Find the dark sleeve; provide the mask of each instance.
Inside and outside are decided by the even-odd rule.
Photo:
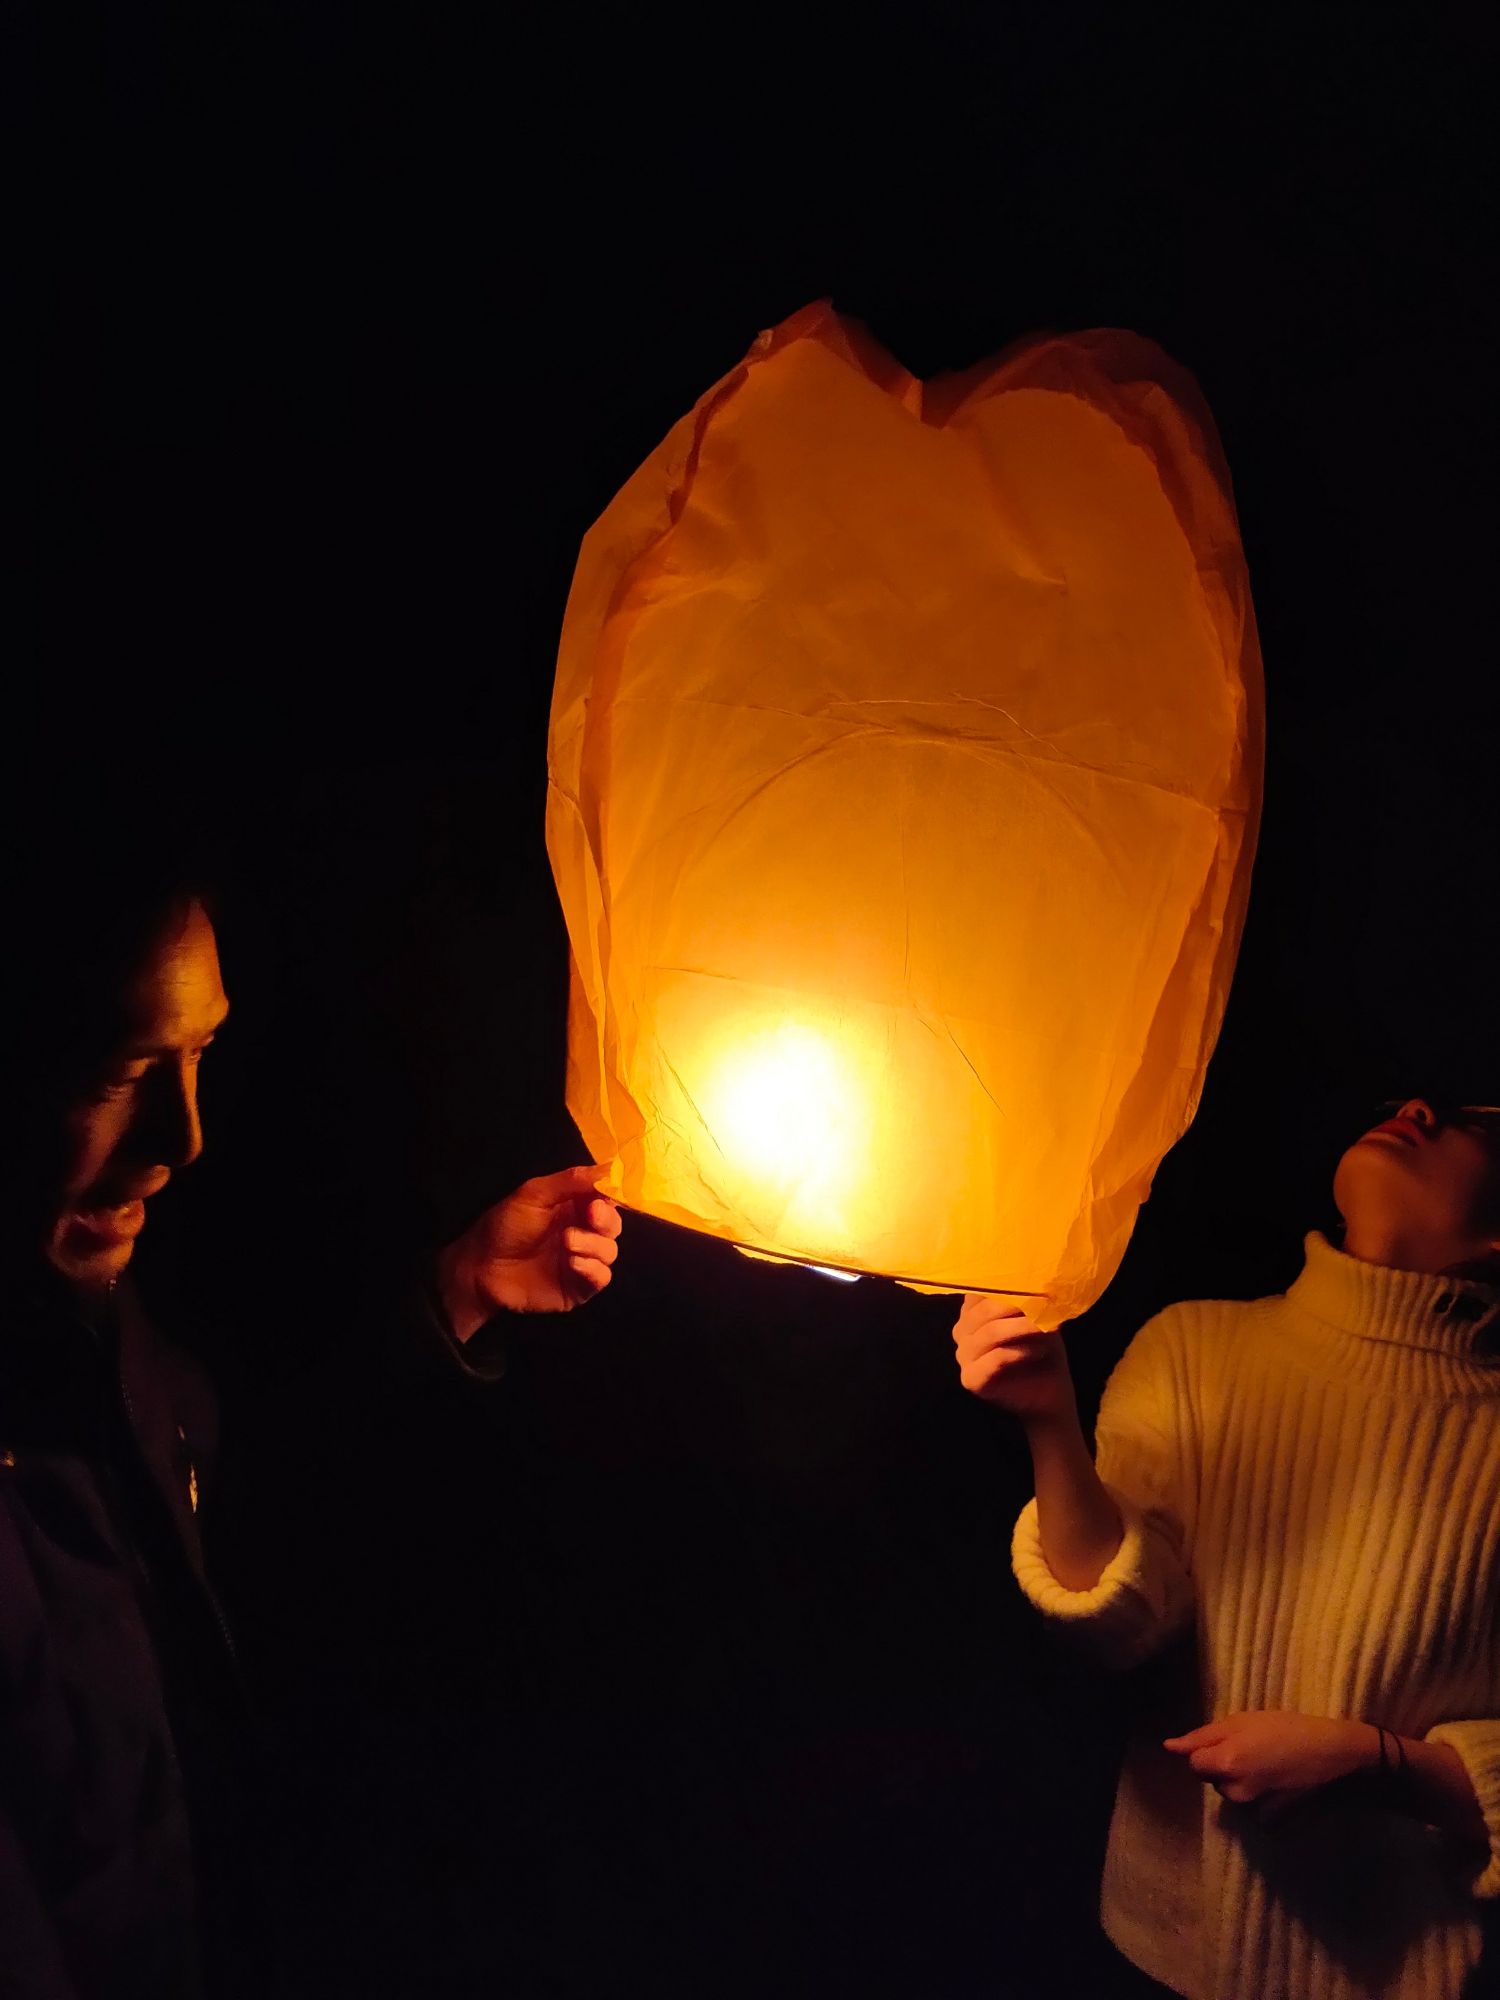
[[[64,1962],[54,1926],[40,1896],[23,1846],[8,1816],[0,1810],[0,1989],[8,2000],[77,2000],[76,1990]]]
[[[508,1324],[512,1316],[502,1311],[475,1331],[467,1342],[460,1342],[452,1330],[437,1287],[434,1259],[420,1277],[405,1286],[404,1309],[398,1317],[405,1322],[404,1334],[418,1342],[427,1366],[450,1370],[477,1383],[497,1383],[505,1373]]]

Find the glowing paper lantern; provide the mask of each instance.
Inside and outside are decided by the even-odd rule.
[[[1019,1292],[1047,1325],[1082,1312],[1113,1275],[1160,1158],[1192,1118],[1225,1003],[1245,907],[1259,801],[1262,691],[1254,621],[1229,486],[1212,421],[1192,381],[1146,340],[1113,330],[1035,340],[965,377],[923,385],[823,304],[766,333],[632,477],[584,540],[566,612],[550,727],[548,841],[574,956],[567,1103],[625,1203],[773,1256],[898,1277],[925,1287]]]

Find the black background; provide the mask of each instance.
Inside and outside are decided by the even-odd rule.
[[[1090,1928],[1122,1694],[1053,1650],[1010,1583],[1006,1540],[1027,1476],[1015,1434],[957,1388],[944,1301],[748,1266],[723,1247],[632,1218],[616,1286],[584,1314],[521,1328],[503,1387],[406,1381],[358,1300],[385,1260],[449,1232],[524,1176],[582,1156],[560,1105],[566,950],[540,836],[553,651],[578,540],[628,473],[761,328],[826,295],[922,376],[967,365],[1033,329],[1122,324],[1152,336],[1199,376],[1233,467],[1267,670],[1265,827],[1238,979],[1197,1124],[1164,1165],[1118,1280],[1068,1338],[1086,1403],[1139,1320],[1172,1297],[1274,1290],[1296,1271],[1302,1229],[1328,1220],[1331,1164],[1372,1100],[1425,1087],[1495,1102],[1496,700],[1491,620],[1494,294],[1489,44],[1458,9],[1241,10],[1192,26],[1174,10],[871,5],[856,11],[301,7],[37,12],[22,38],[44,77],[26,210],[42,250],[33,491],[41,646],[13,692],[19,762],[50,810],[102,768],[141,770],[140,809],[213,824],[227,852],[222,937],[235,1017],[205,1076],[206,1159],[161,1201],[141,1269],[214,1363],[227,1405],[219,1558],[298,1799],[287,1990],[301,1994],[855,1994],[916,2000],[1107,1991]]]

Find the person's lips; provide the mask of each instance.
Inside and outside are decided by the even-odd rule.
[[[146,1212],[144,1198],[137,1198],[122,1203],[75,1211],[72,1219],[76,1227],[89,1236],[104,1242],[123,1242],[131,1240],[139,1234],[144,1224]]]
[[[1384,1122],[1372,1130],[1368,1137],[1390,1136],[1414,1148],[1426,1142],[1426,1132],[1416,1121],[1404,1118],[1396,1118]]]

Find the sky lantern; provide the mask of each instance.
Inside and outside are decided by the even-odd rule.
[[[1049,1326],[1081,1313],[1109,1283],[1162,1156],[1192,1120],[1222,1016],[1245,912],[1259,806],[1263,696],[1254,618],[1228,477],[1213,422],[1192,379],[1146,339],[1113,329],[1034,339],[961,376],[921,383],[824,303],[764,334],[629,479],[583,541],[564,622],[549,733],[548,845],[572,946],[567,1104],[623,1203],[769,1256],[940,1289],[1011,1292]]]

